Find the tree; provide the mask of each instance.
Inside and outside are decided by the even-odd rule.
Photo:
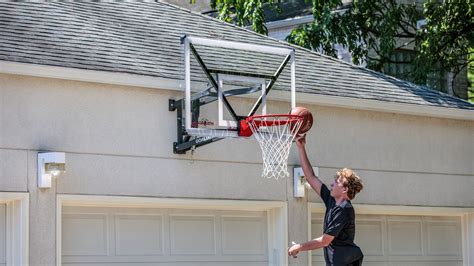
[[[265,24],[264,3],[271,8],[278,8],[276,5],[282,1],[262,0],[211,0],[211,8],[218,10],[218,14],[217,18],[226,22],[233,23],[239,26],[244,26],[251,25],[253,30],[258,33],[267,35],[268,33],[267,26],[266,28]]]
[[[468,76],[468,100],[473,103],[474,103],[474,48],[471,48],[469,51],[469,55]]]
[[[453,73],[455,78],[464,68],[468,67],[468,73],[472,75],[474,60],[474,21],[474,1],[470,0],[458,1],[452,0],[450,1],[444,1],[440,4],[434,1],[426,1],[424,5],[424,12],[427,22],[426,27],[422,30],[417,32],[417,47],[419,52],[415,63],[421,73],[417,73],[416,80],[424,82],[422,72],[430,72],[438,66]]]
[[[338,44],[349,49],[352,55],[353,63],[358,64],[366,62],[368,68],[381,72],[385,71],[387,64],[401,64],[410,65],[410,72],[405,78],[419,84],[425,84],[428,76],[441,71],[452,72],[455,76],[472,63],[473,57],[468,55],[474,46],[474,0],[450,0],[438,1],[426,0],[422,6],[414,0],[407,5],[407,1],[385,0],[353,0],[351,5],[345,8],[341,0],[312,0],[312,11],[314,19],[312,23],[300,26],[293,30],[287,38],[288,42],[335,57],[337,53],[334,45]],[[282,1],[262,0],[211,0],[211,7],[218,9],[218,18],[228,22],[233,22],[239,25],[252,25],[253,30],[262,34],[267,34],[264,9],[269,6],[277,9]],[[406,48],[416,51],[413,57],[400,59],[395,56],[396,51]],[[419,24],[424,18],[427,23],[420,28]]]

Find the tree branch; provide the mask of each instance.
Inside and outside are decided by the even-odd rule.
[[[402,23],[404,23],[408,25],[411,25],[409,24],[404,21],[400,20],[398,23],[398,25],[402,30],[405,33],[409,36],[411,37],[415,37],[416,36],[415,34],[411,32],[402,25]]]
[[[417,28],[416,29],[416,25],[409,23],[403,20],[400,20],[400,23],[404,23],[404,24],[412,29],[416,32]],[[407,30],[409,31],[408,28]]]

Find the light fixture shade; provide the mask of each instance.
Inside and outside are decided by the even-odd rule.
[[[65,171],[65,152],[39,152],[38,155],[38,188],[50,188],[52,181],[52,177],[60,173]]]
[[[46,163],[45,166],[45,172],[48,173],[53,174],[51,175],[55,176],[62,172],[65,172],[66,168],[64,163]]]

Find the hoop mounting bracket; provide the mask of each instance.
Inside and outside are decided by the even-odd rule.
[[[224,138],[205,136],[192,136],[187,133],[185,129],[184,120],[182,115],[183,111],[183,99],[179,100],[169,99],[169,104],[168,111],[177,111],[177,141],[173,143],[173,152],[176,154],[184,154],[188,151],[207,144],[223,139]],[[194,100],[192,106],[198,110],[201,104],[200,104],[199,98],[196,100]]]

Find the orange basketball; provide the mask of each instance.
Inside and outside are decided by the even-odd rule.
[[[307,108],[303,107],[295,107],[295,108],[291,110],[290,114],[293,115],[298,115],[303,117],[303,120],[300,128],[297,135],[301,135],[304,134],[311,129],[313,122],[313,117],[311,112]]]

